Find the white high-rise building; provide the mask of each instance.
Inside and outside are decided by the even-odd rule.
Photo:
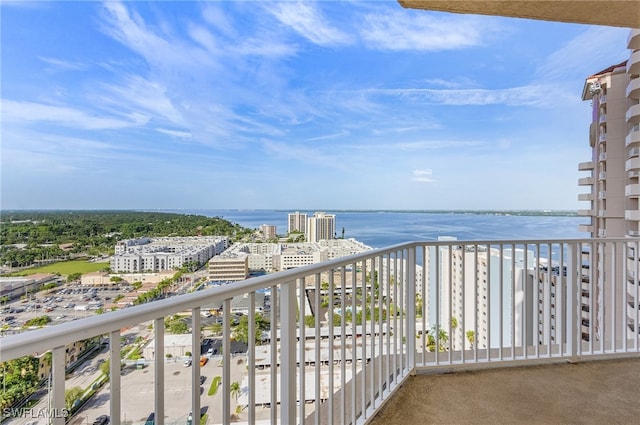
[[[299,232],[305,234],[306,234],[307,227],[307,223],[308,215],[305,213],[301,213],[296,211],[295,213],[288,213],[288,228],[287,233]]]
[[[504,250],[504,258],[501,263],[499,251],[478,245],[477,250],[453,244],[430,248],[427,254],[427,280],[430,286],[426,288],[428,301],[426,316],[429,327],[434,326],[438,317],[439,328],[448,332],[451,327],[449,342],[451,349],[497,347],[501,346],[500,335],[502,335],[502,345],[522,345],[523,339],[527,344],[532,341],[533,324],[531,317],[532,306],[523,304],[525,291],[532,291],[531,281],[525,280],[526,270],[532,266],[534,258],[533,253],[527,251],[527,256],[522,249]],[[520,317],[526,317],[526,328],[511,329],[511,323],[520,323]],[[438,241],[455,241],[455,238],[440,237]],[[488,304],[487,299],[502,300],[501,303]]]
[[[629,59],[589,76],[585,82],[582,98],[591,102],[592,120],[589,131],[589,144],[591,148],[591,161],[579,163],[578,169],[588,174],[577,181],[579,186],[588,188],[588,192],[579,194],[578,200],[588,202],[588,208],[578,210],[579,214],[589,218],[589,222],[580,226],[580,230],[590,233],[590,237],[619,237],[636,238],[640,236],[640,29],[632,29],[628,38]],[[631,250],[624,256],[595,249],[583,253],[583,273],[581,281],[582,327],[582,339],[587,342],[592,338],[600,341],[603,329],[606,335],[611,335],[616,331],[616,339],[621,336],[622,327],[610,322],[609,317],[601,311],[599,300],[615,300],[617,308],[628,308],[630,329],[640,313],[638,306],[631,300],[628,307],[621,305],[624,299],[633,300],[638,278],[635,274],[638,253]],[[616,285],[613,283],[626,281],[628,285]],[[624,276],[624,269],[631,270]]]
[[[329,214],[322,212],[316,212],[313,217],[308,218],[307,223],[307,227],[306,238],[308,242],[317,242],[321,240],[325,240],[334,239],[335,233],[335,215]]]

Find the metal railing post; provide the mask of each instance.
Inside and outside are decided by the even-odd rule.
[[[578,245],[570,242],[567,246],[567,270],[566,283],[567,287],[566,306],[566,311],[565,311],[567,323],[567,352],[575,362],[577,356],[578,346],[580,339],[579,329],[577,325],[580,315],[580,304],[577,300],[578,290],[578,282],[581,282],[581,252],[578,252]]]
[[[66,353],[65,346],[57,347],[52,350],[52,387],[49,391],[53,390],[51,407],[49,413],[53,419],[52,423],[55,425],[65,425],[65,420],[64,415],[61,414],[65,406],[65,383]]]
[[[407,368],[413,373],[415,370],[416,361],[415,357],[416,353],[416,271],[416,249],[415,246],[408,249],[407,264],[406,297],[407,329],[406,338],[407,336]]]
[[[281,358],[281,415],[280,422],[283,424],[296,424],[296,407],[297,403],[296,378],[297,367],[296,354],[296,314],[297,310],[296,297],[296,288],[295,281],[291,281],[281,285],[280,321],[281,325],[281,348],[280,352]],[[301,373],[305,372],[301,364]],[[300,418],[300,423],[304,422],[304,418]],[[300,342],[304,345],[304,340]],[[302,399],[300,403],[305,403]]]

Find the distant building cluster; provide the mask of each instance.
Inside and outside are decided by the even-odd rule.
[[[354,239],[334,239],[315,242],[291,243],[244,243],[234,245],[222,255],[212,258],[209,262],[209,278],[213,281],[234,281],[246,279],[251,272],[263,272],[270,273],[317,263],[366,251],[372,248]]]
[[[154,272],[177,269],[191,262],[199,264],[204,264],[211,258],[224,252],[229,245],[229,238],[225,236],[212,236],[210,237],[174,237],[144,238],[124,240],[117,243],[115,249],[115,254],[111,259],[111,271],[115,273],[131,273]]]
[[[336,220],[336,216],[332,214],[327,214],[323,212],[315,212],[313,216],[309,217],[306,213],[295,212],[288,214],[288,233],[303,233],[307,242],[317,242],[321,240],[335,239]]]

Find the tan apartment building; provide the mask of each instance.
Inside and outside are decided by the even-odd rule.
[[[308,218],[307,223],[307,231],[306,236],[307,242],[317,242],[321,240],[325,240],[334,239],[335,233],[335,222],[336,216],[332,214],[327,214],[323,212],[316,212],[313,216]]]
[[[578,169],[586,174],[578,180],[579,186],[588,189],[579,195],[579,200],[588,203],[588,208],[579,210],[579,215],[590,218],[588,222],[580,226],[580,230],[587,232],[593,237],[627,237],[632,238],[640,236],[640,46],[640,30],[632,29],[629,35],[627,45],[631,52],[628,60],[611,66],[587,78],[583,89],[582,98],[591,102],[592,118],[589,131],[590,161],[580,163]],[[590,329],[598,340],[603,326],[608,335],[614,327],[598,309],[598,304],[593,300],[616,299],[616,308],[627,308],[629,321],[640,313],[635,301],[638,279],[638,253],[632,250],[624,255],[614,255],[608,251],[604,257],[618,264],[607,264],[602,260],[603,256],[597,250],[583,253],[583,273],[581,285],[581,300],[583,308],[582,329],[583,340],[589,340]],[[621,285],[614,285],[614,282],[627,282]]]
[[[226,254],[212,258],[209,262],[208,271],[209,269],[209,279],[213,281],[239,281],[247,279],[249,276],[248,255],[244,253],[234,253],[232,254]]]

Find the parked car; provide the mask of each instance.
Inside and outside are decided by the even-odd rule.
[[[206,364],[208,360],[208,358],[204,356],[203,355],[200,359],[200,366],[202,366],[206,365]]]
[[[185,366],[183,367],[187,367],[191,366],[192,362],[192,359],[190,358],[188,359],[186,359],[183,364]]]
[[[102,416],[98,416],[93,423],[93,425],[105,425],[109,423],[109,416],[105,415],[100,415]]]

